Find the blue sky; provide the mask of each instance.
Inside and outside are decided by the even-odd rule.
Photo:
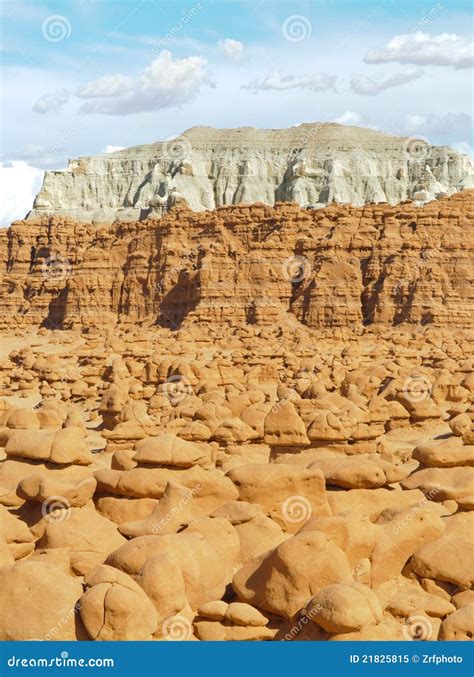
[[[58,0],[52,1],[4,0],[0,3],[2,22],[2,145],[0,177],[7,188],[23,177],[24,195],[10,194],[11,209],[2,218],[12,218],[27,207],[45,169],[66,167],[68,158],[104,152],[111,147],[135,145],[165,139],[195,125],[281,127],[312,121],[332,121],[369,126],[397,134],[425,136],[431,143],[452,145],[465,152],[471,152],[472,116],[472,25],[469,2],[457,0],[387,0],[366,2],[354,0],[251,0],[239,3],[228,0]]]

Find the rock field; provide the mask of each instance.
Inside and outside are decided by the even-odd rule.
[[[398,205],[336,206],[314,211],[291,203],[241,205],[194,213],[183,203],[158,220],[97,226],[58,216],[18,222],[0,234],[0,546],[0,640],[420,640],[471,640],[474,629],[474,385],[472,259],[473,191],[466,191],[417,208],[408,202]]]

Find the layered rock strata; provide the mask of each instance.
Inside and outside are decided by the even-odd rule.
[[[474,315],[472,230],[474,191],[466,191],[417,207],[411,201],[395,206],[372,204],[361,207],[332,205],[320,210],[303,209],[294,203],[277,203],[274,207],[258,204],[224,207],[212,211],[194,212],[185,206],[177,207],[160,218],[100,227],[57,216],[36,221],[20,221],[0,233],[0,300],[3,324],[65,328],[146,321],[175,329],[185,322],[269,324],[291,321],[315,328],[351,327],[357,330],[369,325],[394,326],[404,323],[422,325],[472,327]]]
[[[423,137],[397,137],[369,129],[330,123],[309,123],[286,129],[261,130],[252,128],[220,129],[197,127],[187,130],[179,137],[163,142],[140,146],[96,157],[82,157],[71,161],[67,170],[46,172],[43,184],[29,217],[34,219],[44,215],[66,214],[81,221],[109,222],[144,219],[152,213],[162,214],[184,198],[196,212],[226,205],[260,201],[272,205],[277,201],[294,201],[302,205],[320,207],[332,202],[360,205],[373,201],[394,204],[410,198],[423,201],[474,186],[474,168],[469,157],[447,147],[434,147]]]

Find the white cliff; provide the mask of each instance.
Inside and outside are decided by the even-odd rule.
[[[474,186],[474,168],[470,158],[447,147],[434,147],[423,140],[393,136],[369,129],[330,123],[312,123],[281,130],[237,129],[192,128],[174,140],[135,147],[109,154],[72,160],[67,170],[45,172],[44,183],[27,218],[64,213],[83,221],[108,222],[146,218],[149,214],[160,215],[181,199],[197,212],[228,204],[260,202],[271,204],[277,201],[295,201],[304,206],[321,207],[331,202],[348,203],[359,206],[369,202],[386,202],[395,204],[407,199],[424,201]]]

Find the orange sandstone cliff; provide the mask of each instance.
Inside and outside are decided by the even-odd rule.
[[[320,210],[302,208],[295,203],[276,203],[274,207],[257,204],[220,207],[213,211],[197,212],[179,206],[157,220],[100,226],[76,222],[65,216],[44,217],[37,221],[18,221],[0,234],[0,299],[3,323],[10,326],[39,325],[57,328],[149,321],[175,329],[185,322],[273,323],[285,320],[297,321],[312,328],[410,324],[469,327],[474,325],[473,258],[474,239],[472,234],[474,191],[466,191],[417,207],[409,201],[398,205],[370,204],[363,207],[332,205]]]

